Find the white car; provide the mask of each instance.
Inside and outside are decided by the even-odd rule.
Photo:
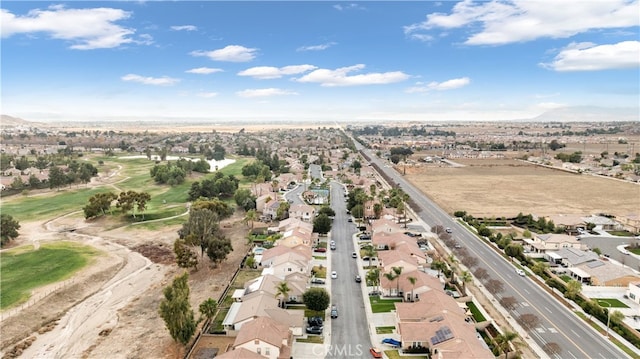
[[[336,271],[332,271],[331,276],[332,279],[337,279],[337,273]]]
[[[516,269],[516,273],[521,276],[523,277],[526,276],[525,272],[521,269]]]

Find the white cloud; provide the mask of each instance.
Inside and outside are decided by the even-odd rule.
[[[277,96],[286,95],[297,95],[297,93],[292,91],[284,90],[276,88],[267,88],[263,89],[249,89],[241,91],[236,92],[237,96],[246,98],[263,97]]]
[[[208,98],[212,98],[217,96],[219,94],[215,92],[199,92],[201,93],[197,93],[198,98],[199,97]]]
[[[193,25],[182,25],[178,26],[171,26],[171,29],[177,31],[196,31],[197,29],[197,27]]]
[[[551,63],[544,63],[540,65],[543,67],[557,71],[592,71],[612,69],[636,68],[640,67],[640,41],[625,41],[616,44],[596,45],[592,43],[573,43],[561,50]]]
[[[422,83],[418,83],[417,85],[410,88],[405,91],[408,93],[422,93],[430,91],[442,91],[455,89],[463,87],[469,85],[471,81],[468,77],[463,77],[440,82],[431,82],[427,84]]]
[[[255,58],[255,54],[258,49],[254,48],[247,48],[243,46],[237,45],[230,45],[220,49],[209,51],[202,51],[200,50],[191,52],[191,56],[204,56],[208,57],[213,60],[217,61],[238,62],[249,62]]]
[[[121,80],[129,82],[135,82],[150,85],[166,86],[173,85],[181,80],[175,78],[165,77],[167,76],[157,78],[151,77],[144,77],[139,75],[133,74],[128,74],[120,78]]]
[[[205,67],[201,67],[199,68],[195,68],[185,71],[186,73],[201,74],[209,74],[219,72],[223,72],[223,70],[218,68],[211,68]]]
[[[282,67],[281,68],[264,66],[250,68],[239,72],[238,75],[241,76],[249,76],[258,79],[271,79],[280,78],[287,75],[294,75],[302,73],[313,70],[318,67],[311,65],[304,64],[306,65],[294,65]]]
[[[67,9],[60,5],[50,7],[46,10],[36,9],[29,11],[27,15],[22,16],[13,14],[5,9],[0,9],[0,22],[2,37],[6,38],[16,34],[27,34],[44,33],[55,39],[66,40],[72,42],[71,49],[86,50],[102,48],[113,48],[125,44],[138,42],[131,37],[136,31],[114,23],[131,17],[131,13],[120,9],[108,8]],[[146,37],[137,43],[147,43],[150,38]]]
[[[301,46],[295,50],[299,52],[304,51],[321,51],[326,49],[332,46],[338,44],[334,42],[330,42],[325,44],[306,46]]]
[[[350,73],[364,69],[366,65],[358,64],[353,66],[340,68],[334,70],[326,69],[317,69],[308,74],[296,79],[297,82],[308,83],[320,83],[320,85],[326,87],[351,86],[381,84],[386,84],[400,82],[409,78],[408,75],[400,71],[380,73],[369,73],[357,75],[348,75]]]
[[[337,10],[342,11],[344,11],[354,9],[363,9],[365,8],[355,3],[351,3],[349,4],[344,5],[338,4],[332,6]]]
[[[530,41],[540,38],[564,38],[595,29],[618,29],[640,25],[640,18],[638,14],[638,0],[615,0],[599,1],[565,0],[559,2],[555,0],[495,0],[487,2],[476,2],[466,0],[456,4],[453,8],[451,14],[437,13],[429,14],[424,22],[410,25],[404,28],[405,34],[417,38],[424,36],[423,32],[439,28],[448,29],[480,26],[481,30],[472,34],[465,43],[469,45],[501,45],[510,43]]]

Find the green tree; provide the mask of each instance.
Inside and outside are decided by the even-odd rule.
[[[196,246],[200,246],[201,250],[201,256],[202,258],[210,243],[212,238],[216,235],[219,230],[219,222],[217,214],[210,210],[205,208],[202,209],[191,209],[187,222],[183,224],[182,228],[178,232],[180,238],[185,240],[186,244]]]
[[[0,245],[3,246],[19,236],[18,228],[20,230],[20,225],[18,221],[14,219],[11,215],[3,213],[4,214],[0,214]]]
[[[509,348],[511,342],[519,336],[516,333],[508,331],[505,332],[500,334],[495,337],[495,340],[498,347],[505,355],[505,359],[507,359]]]
[[[179,267],[184,268],[193,268],[197,270],[198,260],[196,253],[187,245],[183,239],[177,239],[174,243],[174,251],[176,258],[176,262]]]
[[[247,211],[251,210],[256,208],[256,197],[252,194],[250,190],[245,188],[241,188],[236,190],[234,194],[234,200],[237,205]]]
[[[398,266],[391,268],[395,276],[395,278],[399,278],[402,272],[404,267]],[[396,280],[397,291],[395,292],[399,294],[399,284],[400,284],[398,280]]]
[[[430,263],[430,268],[438,271],[438,278],[440,278],[441,274],[447,267],[445,262],[441,260],[433,260],[431,264]]]
[[[247,211],[243,221],[249,225],[250,222],[250,226],[252,230],[254,226],[254,222],[258,219],[258,215],[255,209],[249,209],[251,210]]]
[[[377,252],[374,246],[372,245],[368,245],[363,248],[364,250],[365,255],[368,257],[368,266],[370,269],[371,265],[371,261],[373,257],[375,257]]]
[[[282,296],[282,300],[280,302],[281,306],[286,309],[286,303],[288,299],[288,295],[291,290],[291,289],[286,281],[282,281],[280,282],[279,282],[275,289],[276,290],[275,294],[276,298]]]
[[[330,301],[330,297],[328,292],[324,288],[316,287],[312,287],[303,294],[303,300],[308,309],[318,312],[322,312],[328,308]]]
[[[412,276],[408,276],[407,279],[410,283],[412,286],[410,300],[412,303],[414,300],[414,288],[417,281],[417,278]]]
[[[383,276],[390,282],[396,281],[397,280],[397,276],[392,270],[391,272],[383,273]],[[399,292],[396,292],[396,296],[398,293]]]
[[[318,215],[325,214],[326,216],[331,217],[335,216],[335,212],[331,207],[327,205],[323,205],[318,211]]]
[[[180,343],[185,346],[187,345],[194,334],[196,329],[196,322],[194,318],[194,314],[189,301],[190,290],[188,284],[188,272],[175,278],[173,284],[163,289],[164,298],[160,303],[159,312],[164,321],[166,326],[169,331],[171,336],[175,341]]]
[[[506,255],[513,258],[514,257],[518,258],[524,255],[524,247],[520,244],[508,244],[504,250]]]
[[[566,285],[565,297],[566,297],[570,299],[575,299],[582,289],[582,284],[578,281],[574,280],[570,280]]]
[[[380,283],[380,269],[378,268],[374,268],[368,271],[367,272],[366,277],[367,283],[371,285],[376,287],[377,290]]]
[[[66,184],[66,177],[63,171],[60,167],[54,166],[49,169],[49,174],[48,178],[49,186],[52,190],[54,188],[58,189],[62,186]]]
[[[217,308],[218,305],[216,300],[212,298],[209,298],[205,300],[199,305],[199,310],[202,316],[206,318],[207,322],[210,322],[211,320],[214,316],[216,312]]]
[[[462,283],[462,287],[463,295],[466,296],[467,294],[466,289],[466,283],[468,283],[472,281],[473,279],[473,277],[469,271],[462,271],[459,277],[459,278]]]
[[[330,231],[332,226],[332,222],[330,218],[325,214],[324,213],[319,215],[314,219],[313,226],[313,232],[315,232],[321,234],[326,234]]]
[[[535,274],[539,276],[543,276],[546,270],[549,266],[548,263],[542,262],[535,262],[535,264],[533,266],[532,270]]]
[[[215,266],[226,259],[228,254],[232,251],[233,248],[229,239],[223,236],[215,236],[210,239],[206,249],[207,255],[214,265]]]

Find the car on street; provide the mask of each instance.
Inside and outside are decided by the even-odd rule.
[[[370,348],[370,352],[373,358],[381,358],[383,357],[382,352],[380,349],[376,348]]]
[[[319,335],[322,334],[323,330],[323,327],[315,326],[309,326],[306,328],[306,332],[309,334],[315,334]]]
[[[337,318],[338,316],[338,310],[336,306],[332,306],[331,313],[331,318]]]
[[[526,276],[525,272],[521,269],[516,269],[516,272],[518,275],[523,277]]]
[[[357,258],[357,253],[356,252],[352,252],[352,258]]]
[[[445,229],[446,234],[447,233],[452,233],[452,229],[448,227]]]
[[[332,271],[331,276],[332,279],[337,279],[337,273],[336,271]]]
[[[336,245],[335,244],[331,244],[330,247],[331,250],[336,250]]]
[[[361,283],[362,279],[361,281],[361,277],[360,275],[356,275],[355,278],[355,282],[357,283]]]

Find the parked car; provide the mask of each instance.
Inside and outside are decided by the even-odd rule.
[[[337,273],[336,271],[332,271],[331,276],[332,279],[337,279]]]
[[[373,296],[378,296],[382,295],[382,292],[380,291],[374,290],[368,293],[370,294],[368,295]]]
[[[414,232],[405,231],[404,234],[410,237],[416,237],[420,236],[420,234],[412,233]]]
[[[336,250],[336,245],[335,244],[331,244],[330,249],[332,250]]]
[[[362,279],[361,281],[361,277],[360,275],[356,275],[355,278],[355,282],[357,283],[361,283]]]
[[[446,234],[447,233],[452,233],[452,229],[448,227],[445,229]]]
[[[323,330],[323,327],[313,326],[309,326],[306,328],[306,332],[309,334],[315,334],[319,335],[322,334]]]
[[[356,252],[352,252],[352,258],[357,258],[357,253]]]
[[[322,247],[317,247],[313,250],[316,252],[320,252],[323,253],[327,251],[327,249]]]
[[[401,346],[401,342],[392,338],[384,338],[382,341],[383,344],[387,344],[393,346],[394,348],[398,348]]]
[[[323,321],[321,317],[310,317],[309,316],[308,321],[309,326],[322,327],[323,327]]]
[[[371,240],[371,235],[367,234],[361,234],[359,237],[360,240]]]
[[[325,280],[318,278],[313,278],[312,280],[311,278],[311,283],[314,284],[325,284]]]
[[[370,348],[370,352],[373,358],[382,358],[383,356],[382,351],[380,349],[376,348]]]
[[[337,318],[338,316],[338,311],[336,306],[332,306],[331,313],[331,318]]]

